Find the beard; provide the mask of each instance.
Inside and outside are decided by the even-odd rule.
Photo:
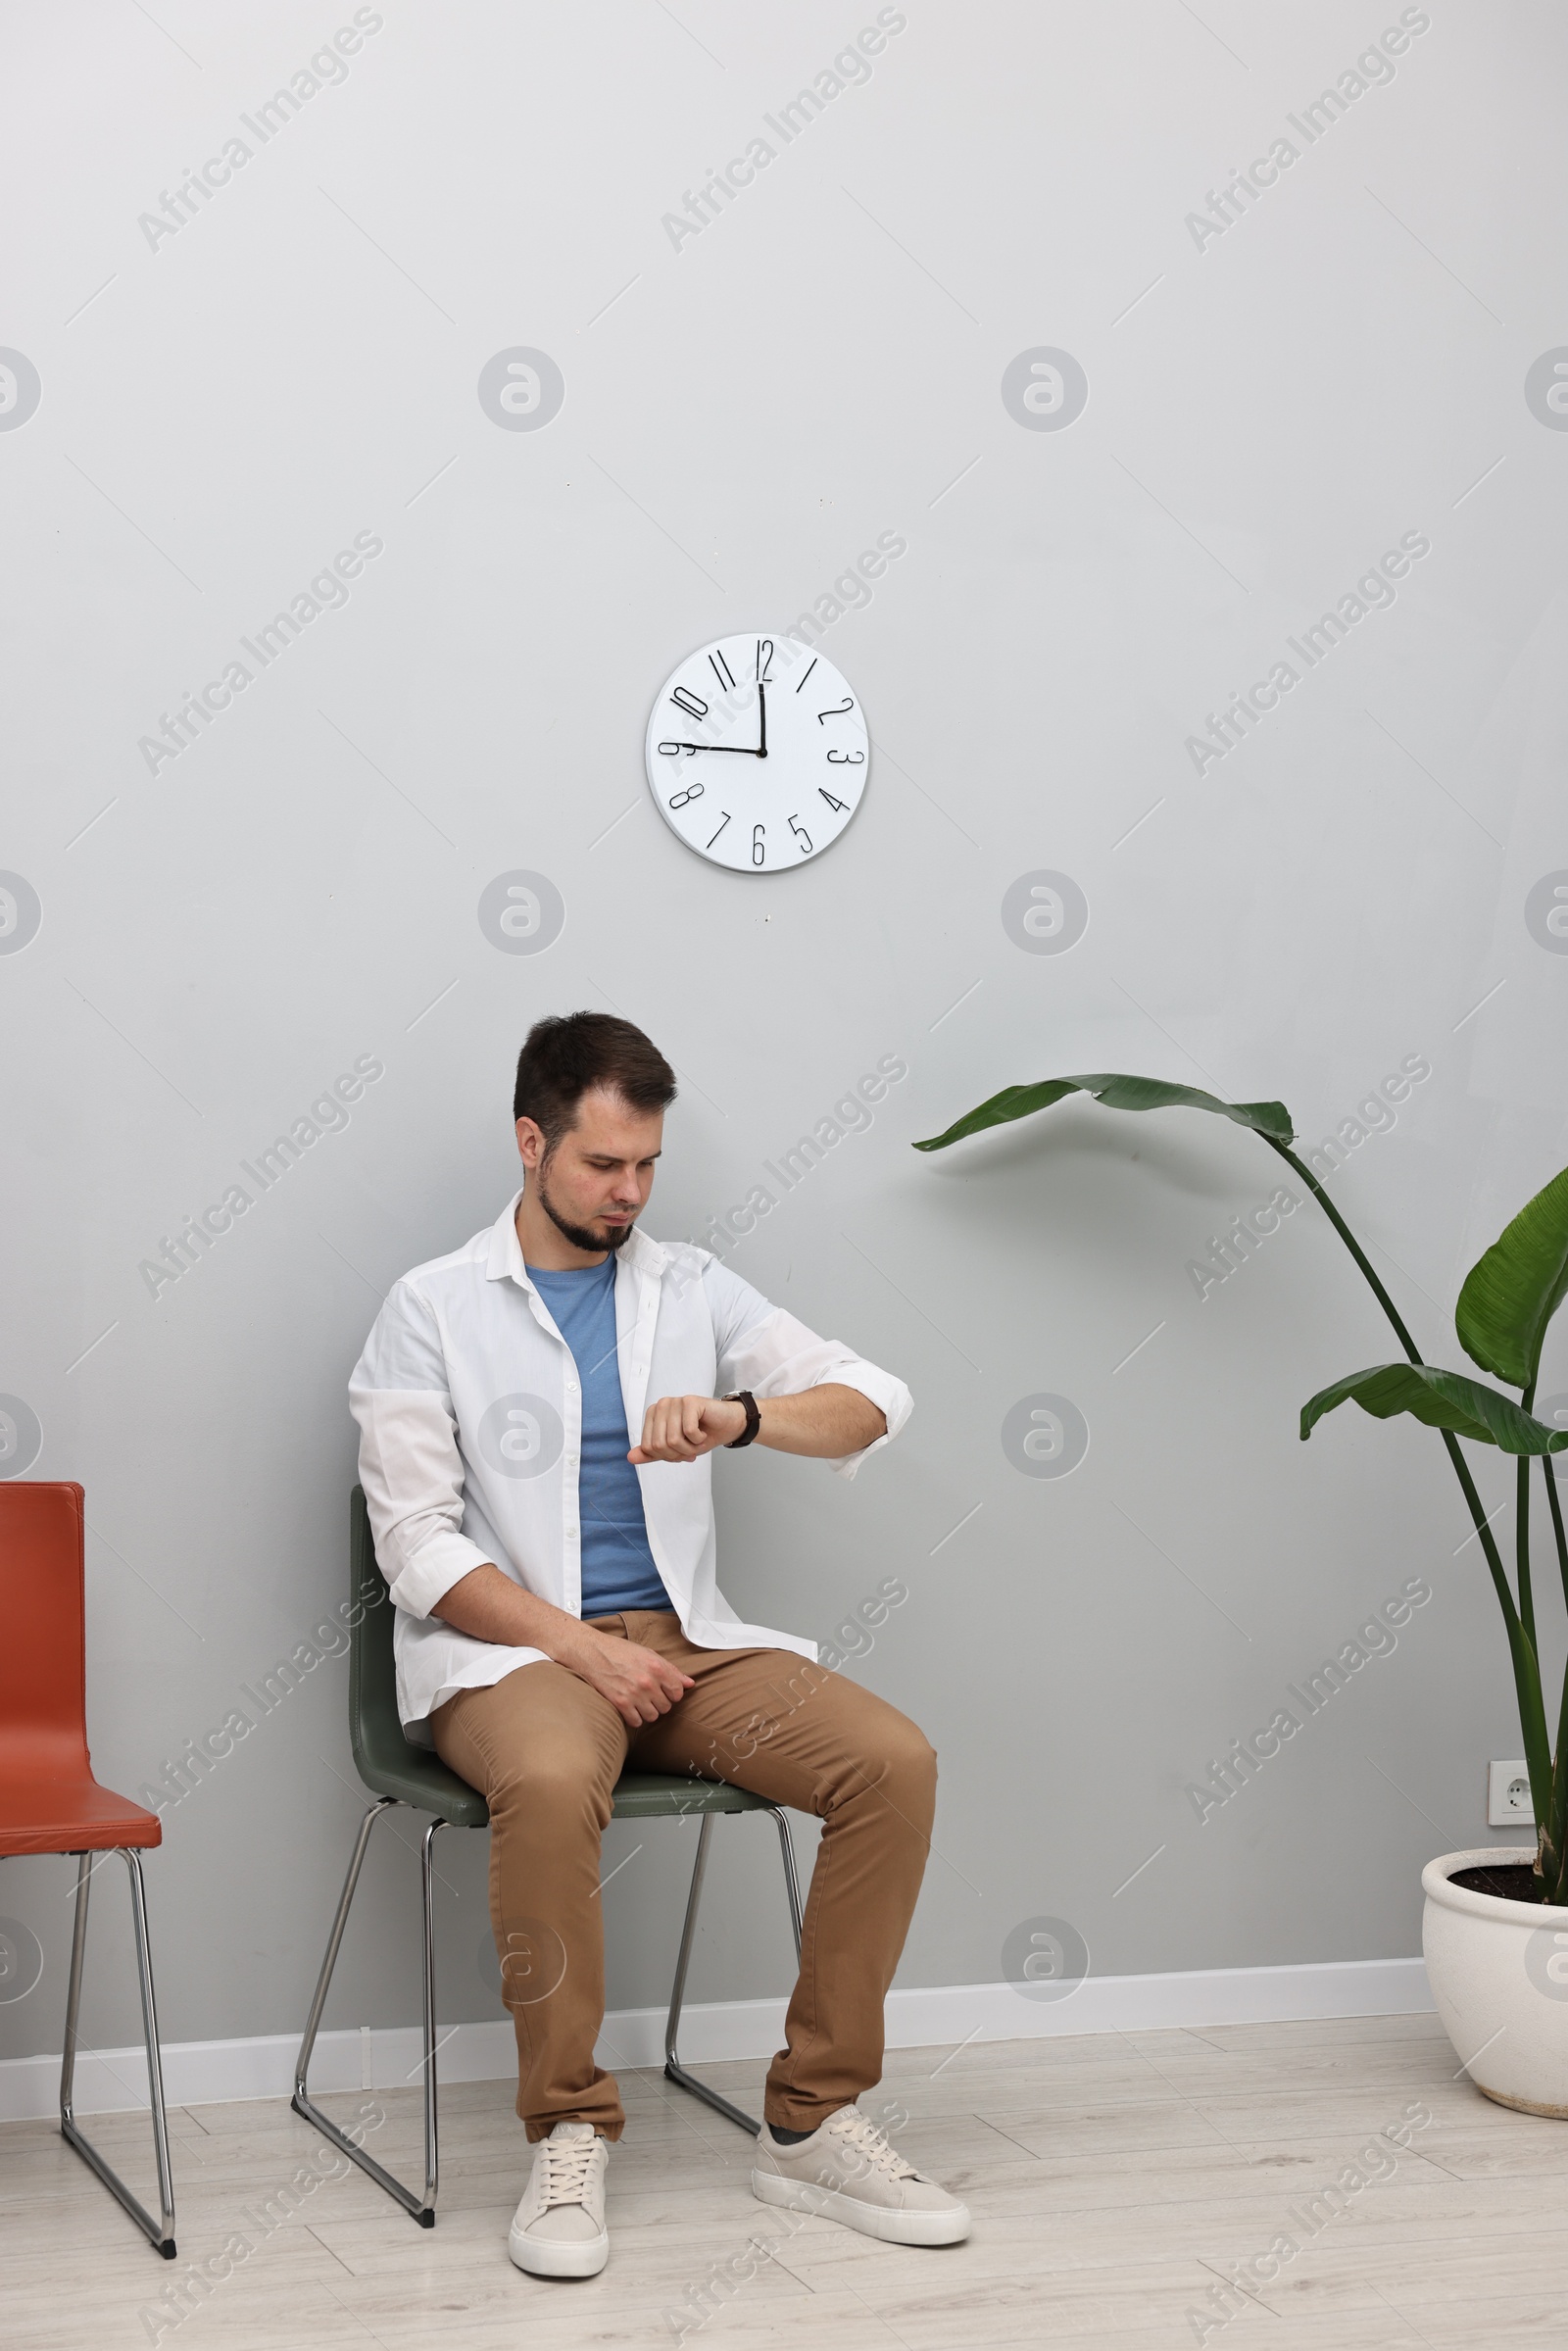
[[[547,1158],[539,1169],[538,1192],[539,1202],[555,1227],[571,1245],[585,1252],[617,1251],[626,1244],[635,1228],[635,1219],[601,1235],[564,1217],[552,1200],[546,1179]]]

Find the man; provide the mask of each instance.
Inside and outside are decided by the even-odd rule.
[[[742,1622],[717,1592],[710,1454],[716,1445],[760,1445],[826,1460],[847,1478],[899,1432],[913,1406],[904,1384],[775,1307],[701,1247],[657,1244],[636,1228],[651,1192],[674,1072],[630,1022],[584,1011],[536,1023],[519,1054],[513,1110],[525,1182],[491,1229],[401,1280],[382,1308],[350,1385],[377,1556],[394,1597],[399,1702],[404,1729],[485,1795],[491,1813],[491,1915],[520,2058],[517,2112],[537,2154],[508,2240],[516,2266],[537,2276],[594,2276],[609,2258],[604,2200],[608,2148],[625,2126],[614,2080],[593,2062],[605,2003],[599,1844],[622,1768],[719,1778],[819,1817],[824,1826],[805,1914],[801,1971],[769,2074],[751,2184],[761,2201],[814,2211],[890,2242],[947,2244],[968,2234],[967,2209],[900,2158],[854,2100],[881,2078],[884,2003],[922,1878],[934,1807],[936,1757],[915,1725],[882,1699],[816,1666],[814,1642]]]

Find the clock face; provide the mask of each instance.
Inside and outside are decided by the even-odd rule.
[[[868,737],[863,711],[838,669],[797,639],[752,633],[728,636],[692,654],[676,668],[655,702],[645,743],[649,785],[665,821],[688,847],[714,863],[744,873],[785,872],[811,860],[838,838],[858,806],[868,774]]]

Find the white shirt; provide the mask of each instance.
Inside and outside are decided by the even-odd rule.
[[[580,1391],[575,1363],[523,1261],[514,1220],[519,1190],[497,1220],[455,1252],[412,1270],[391,1290],[350,1381],[350,1402],[361,1431],[360,1467],[379,1562],[394,1600],[399,1715],[412,1740],[429,1746],[428,1715],[459,1690],[490,1686],[546,1652],[472,1639],[430,1613],[443,1594],[477,1566],[492,1562],[525,1590],[580,1617]],[[695,1244],[659,1245],[636,1228],[617,1255],[614,1292],[619,1375],[628,1430],[636,1443],[650,1398],[748,1389],[761,1400],[835,1381],[858,1389],[885,1413],[887,1435],[830,1465],[845,1478],[901,1431],[913,1406],[907,1387],[835,1341],[823,1341]],[[815,1661],[814,1641],[739,1620],[717,1589],[710,1455],[690,1463],[655,1463],[637,1467],[650,1550],[688,1640],[700,1647],[778,1646]]]

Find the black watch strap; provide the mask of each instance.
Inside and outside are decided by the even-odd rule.
[[[749,1392],[744,1391],[725,1396],[721,1400],[739,1402],[744,1406],[746,1414],[746,1426],[744,1432],[735,1441],[729,1441],[726,1449],[735,1449],[751,1445],[759,1434],[760,1419],[760,1410],[754,1396]]]

